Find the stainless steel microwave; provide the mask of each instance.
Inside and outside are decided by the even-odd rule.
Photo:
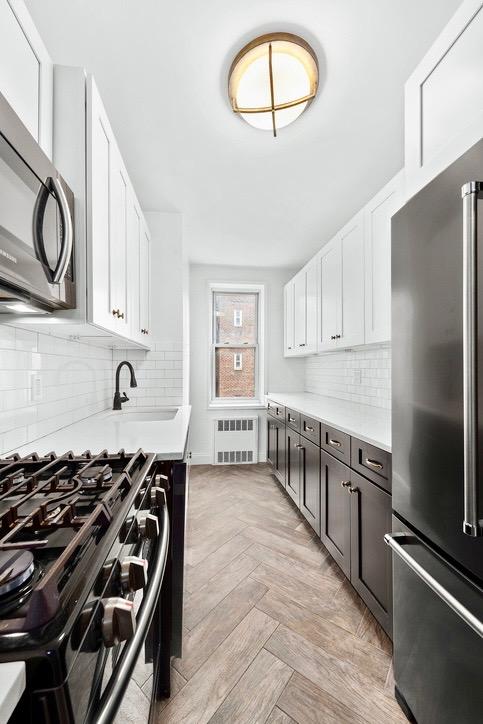
[[[69,187],[2,95],[0,93],[0,313],[49,312],[59,309],[75,309],[74,244],[74,196]]]

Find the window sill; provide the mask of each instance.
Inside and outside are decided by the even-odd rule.
[[[266,404],[258,400],[254,401],[244,402],[210,402],[207,409],[227,409],[231,410],[236,409],[266,409]]]

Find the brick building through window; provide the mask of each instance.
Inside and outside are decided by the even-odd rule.
[[[212,299],[213,311],[214,373],[214,397],[218,399],[238,398],[251,399],[257,397],[257,360],[258,338],[258,293],[214,291]]]

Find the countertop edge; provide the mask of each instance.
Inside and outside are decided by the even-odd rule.
[[[0,676],[1,680],[0,689],[0,720],[1,724],[8,721],[25,691],[26,683],[25,662],[8,662],[0,664]]]
[[[392,454],[392,446],[357,429],[346,425],[342,425],[333,419],[319,415],[310,410],[305,409],[289,400],[290,404],[287,403],[287,399],[292,395],[315,394],[313,393],[296,393],[292,392],[282,393],[266,393],[266,400],[270,399],[294,410],[295,411],[313,418],[322,423],[336,428],[340,431],[387,452]],[[338,398],[330,398],[331,400],[338,401],[344,404],[350,404],[350,401],[342,400],[338,400]],[[369,406],[364,406],[357,403],[352,403],[360,408]],[[373,412],[374,408],[369,408],[367,412]]]

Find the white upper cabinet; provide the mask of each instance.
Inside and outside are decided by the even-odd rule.
[[[364,241],[363,218],[362,212],[356,216],[329,242],[323,247],[318,256],[319,278],[319,320],[318,351],[327,351],[343,347],[364,344]]]
[[[318,324],[318,274],[317,259],[315,258],[309,262],[305,268],[306,284],[306,353],[315,353],[317,350]]]
[[[340,248],[341,264],[340,318],[338,330],[336,334],[337,347],[344,347],[364,344],[365,340],[364,331],[364,222],[362,211],[346,225],[340,233]]]
[[[140,294],[140,333],[148,338],[150,334],[150,236],[146,225],[144,222],[141,229],[140,246],[140,274],[139,278]]]
[[[291,356],[296,355],[301,356],[316,352],[317,346],[317,266],[315,258],[295,276],[286,286],[284,290],[284,324],[285,356]]]
[[[294,323],[295,345],[295,350],[304,353],[307,345],[307,292],[306,275],[304,269],[296,275],[294,282]]]
[[[367,205],[364,210],[365,266],[365,343],[377,343],[386,342],[391,339],[391,217],[403,204],[404,171],[400,171]]]
[[[79,291],[77,309],[56,313],[56,333],[98,339],[99,343],[122,348],[150,346],[148,334],[140,330],[149,329],[150,301],[149,269],[150,263],[149,231],[128,175],[101,98],[93,78],[80,68],[55,66],[54,162],[62,172],[75,194],[75,263],[77,287]]]
[[[318,352],[336,348],[337,344],[336,336],[341,325],[341,263],[340,242],[339,238],[335,237],[323,247],[318,256],[319,290],[319,317]]]
[[[465,0],[407,81],[405,92],[405,156],[406,178],[408,196],[412,195],[462,154],[482,137],[483,133],[483,7],[483,0]]]
[[[294,314],[294,306],[295,302],[294,289],[295,285],[293,279],[284,286],[284,352],[286,356],[292,356],[295,352],[295,337]]]
[[[53,64],[36,28],[22,0],[0,0],[0,91],[47,155],[52,159],[53,71]]]

